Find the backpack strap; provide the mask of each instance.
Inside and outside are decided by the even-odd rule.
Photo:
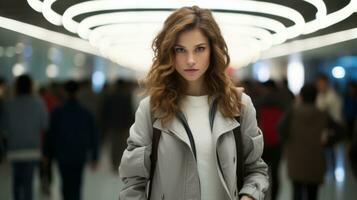
[[[152,149],[150,157],[151,162],[149,183],[148,198],[146,199],[150,200],[151,198],[152,187],[152,183],[156,167],[158,151],[158,146],[161,135],[161,131],[158,129],[153,127],[152,144]],[[155,118],[151,117],[152,121],[152,125],[154,123],[154,119]]]
[[[242,117],[241,119],[243,109],[241,109],[241,115],[236,117],[235,116],[236,121],[240,123],[240,126],[239,126],[234,129],[233,130],[236,147],[236,160],[237,164],[236,168],[237,184],[237,188],[239,192],[242,189],[244,181],[244,164],[243,145],[243,141],[241,129],[242,121]],[[212,106],[211,110],[210,111],[211,119],[210,123],[212,129],[213,126],[213,122],[214,116],[217,110],[217,100],[214,100]],[[219,163],[219,160],[217,156],[218,161]]]
[[[244,181],[244,165],[243,146],[243,140],[242,135],[241,128],[240,128],[242,124],[241,117],[239,116],[234,118],[240,123],[240,126],[236,127],[233,131],[236,145],[236,160],[237,164],[236,168],[237,182],[237,188],[239,192],[242,189]]]

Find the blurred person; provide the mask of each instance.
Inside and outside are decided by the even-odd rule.
[[[4,114],[2,122],[2,126],[5,132],[5,136],[8,142],[8,158],[11,162],[12,166],[13,188],[13,199],[18,200],[23,199],[30,200],[33,198],[32,189],[33,175],[35,168],[36,168],[41,157],[40,144],[41,139],[40,137],[42,132],[46,130],[48,121],[48,118],[45,106],[43,102],[32,94],[33,86],[32,79],[27,75],[20,75],[15,82],[15,97],[4,105]]]
[[[40,164],[40,174],[41,190],[44,195],[50,196],[50,188],[52,180],[52,158],[48,156],[46,161],[42,160]],[[45,104],[47,109],[46,110],[49,115],[51,115],[52,111],[59,105],[59,101],[52,93],[47,86],[42,86],[39,90],[39,94]],[[42,139],[41,146],[42,152],[43,152],[45,148],[44,146],[48,136],[48,132],[43,132],[41,136],[41,141]]]
[[[232,81],[225,72],[230,60],[227,47],[219,27],[210,10],[193,6],[176,9],[165,21],[162,29],[155,38],[153,43],[154,57],[152,66],[145,80],[145,85],[149,96],[141,101],[135,116],[135,121],[130,130],[127,148],[124,152],[119,169],[119,175],[124,184],[119,195],[120,200],[139,199],[179,199],[226,200],[230,199],[251,200],[263,200],[268,186],[267,166],[261,158],[263,146],[263,138],[256,121],[255,109],[249,96],[244,93],[242,89],[235,87]],[[240,115],[241,120],[237,119]]]
[[[330,84],[327,76],[323,74],[319,74],[321,75],[318,75],[315,81],[316,86],[318,91],[317,99],[316,100],[316,104],[319,109],[323,111],[326,111],[332,119],[338,123],[343,124],[342,111],[342,102],[340,97]]]
[[[292,104],[292,103],[294,100],[295,96],[291,90],[289,89],[288,85],[288,81],[287,79],[283,79],[281,82],[281,85],[278,90],[279,96],[281,100],[284,110],[289,109]]]
[[[129,129],[131,125],[134,121],[134,114],[132,102],[132,93],[130,83],[119,78],[115,84],[115,89],[111,95],[107,96],[103,103],[102,118],[103,124],[108,135],[109,136],[111,160],[111,165],[113,172],[117,173],[118,167],[123,153],[126,147],[126,140],[129,135]]]
[[[357,180],[357,119],[355,119],[354,124],[354,126],[351,138],[351,143],[348,155],[349,156],[351,168],[354,176]]]
[[[140,103],[140,101],[145,97],[141,94],[145,93],[145,89],[142,87],[140,87],[138,83],[131,83],[133,84],[132,88],[133,86],[132,93],[132,99],[133,111],[137,110],[138,107]]]
[[[240,86],[244,88],[244,92],[249,96],[251,97],[254,106],[255,104],[256,106],[256,102],[259,101],[259,97],[260,97],[262,92],[261,90],[262,87],[260,82],[251,79],[247,79],[247,80],[240,81],[242,82],[235,85],[238,86]]]
[[[0,117],[3,115],[1,115],[3,112],[3,106],[5,99],[6,91],[7,87],[6,82],[4,78],[0,77]]]
[[[89,110],[79,103],[76,97],[79,86],[77,82],[73,81],[69,81],[65,83],[64,88],[67,95],[67,99],[63,104],[59,106],[52,112],[48,134],[48,140],[46,145],[46,149],[44,153],[47,158],[53,156],[53,159],[57,161],[62,183],[62,195],[64,200],[77,200],[81,199],[81,193],[82,177],[85,165],[85,164],[89,158],[92,170],[95,170],[97,166],[98,154],[98,133],[93,114]]]
[[[283,117],[279,124],[279,130],[284,142],[284,150],[287,161],[288,176],[289,176],[293,183],[293,200],[317,200],[318,188],[323,182],[326,167],[325,165],[324,146],[326,143],[323,136],[323,132],[326,130],[328,121],[326,113],[320,110],[316,106],[317,88],[312,84],[305,84],[300,91],[300,102],[293,105],[293,106]]]
[[[355,178],[357,179],[357,120],[356,116],[357,112],[357,86],[356,82],[352,81],[350,81],[347,87],[347,91],[344,100],[344,116],[347,122],[350,140],[349,157],[351,168]]]
[[[92,113],[95,118],[97,125],[98,123],[99,119],[98,109],[99,111],[99,102],[98,95],[94,92],[92,87],[92,83],[90,79],[85,79],[79,83],[79,88],[77,98],[80,103],[84,106]]]
[[[240,87],[244,88],[244,92],[248,95],[253,98],[253,95],[255,98],[253,84],[254,84],[252,80],[248,79],[244,80],[243,80],[239,82],[238,80],[235,84],[236,87]]]
[[[354,124],[357,114],[357,86],[356,82],[352,81],[349,81],[347,85],[347,90],[344,96],[343,103],[343,116],[346,122],[347,127],[348,131],[348,136],[351,140],[353,134]]]
[[[0,77],[0,122],[2,121],[3,117],[4,109],[5,95],[7,87],[5,79],[2,77]],[[2,128],[0,126],[0,165],[5,158],[6,152],[6,141],[3,135],[4,135]]]
[[[342,116],[342,102],[340,97],[337,93],[332,86],[330,86],[328,77],[324,74],[319,74],[315,81],[315,85],[318,91],[316,102],[317,107],[322,111],[324,111],[328,114],[329,122],[329,128],[326,132],[326,137],[328,141],[328,145],[327,145],[325,150],[327,159],[328,174],[334,177],[334,175],[336,164],[336,156],[334,146],[343,135],[341,135],[344,124]]]
[[[276,83],[272,80],[268,80],[262,84],[264,89],[264,94],[258,99],[256,104],[258,125],[261,129],[263,133],[264,139],[264,149],[262,157],[267,164],[268,164],[271,177],[271,199],[276,200],[277,198],[279,186],[279,167],[281,156],[281,146],[278,133],[276,128],[278,123],[281,118],[284,111],[284,106],[282,102],[282,97],[279,93]]]

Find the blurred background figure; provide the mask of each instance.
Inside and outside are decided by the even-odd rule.
[[[342,102],[341,98],[330,84],[328,77],[324,74],[319,74],[315,80],[315,85],[318,92],[316,102],[317,107],[322,111],[326,112],[328,116],[328,129],[325,136],[328,144],[325,149],[327,165],[328,174],[334,178],[336,165],[336,154],[334,148],[335,145],[343,136],[342,130],[344,126],[344,122],[342,116]]]
[[[327,115],[322,111],[317,108],[315,102],[317,94],[317,90],[313,84],[307,84],[302,87],[300,94],[301,101],[293,106],[291,110],[286,113],[279,124],[279,130],[284,142],[284,148],[287,161],[288,176],[289,176],[293,183],[293,200],[316,200],[317,198],[319,185],[323,183],[326,165],[325,164],[324,147],[325,141],[323,141],[323,132],[327,127]]]
[[[6,82],[4,78],[2,77],[0,77],[0,122],[2,121],[4,110],[5,93],[6,91]],[[5,158],[6,151],[5,138],[3,136],[4,134],[2,129],[0,126],[0,164]]]
[[[46,158],[52,157],[57,161],[62,183],[62,195],[64,200],[81,200],[81,195],[82,176],[86,162],[89,158],[91,167],[94,171],[96,168],[98,157],[99,141],[98,132],[93,114],[89,110],[79,103],[76,97],[79,87],[78,83],[74,81],[69,81],[64,84],[64,89],[67,95],[67,100],[61,105],[54,110],[51,116],[50,126],[45,151]]]
[[[278,90],[278,95],[281,101],[282,105],[284,109],[285,110],[289,109],[293,102],[295,98],[295,96],[292,92],[288,87],[288,82],[286,78],[284,78],[281,82],[280,86]]]
[[[343,101],[343,116],[346,123],[347,132],[347,137],[350,142],[349,148],[347,148],[348,152],[348,157],[350,161],[350,165],[355,178],[357,178],[357,122],[356,118],[357,114],[357,83],[354,81],[348,81],[347,86]]]
[[[350,161],[350,166],[351,166],[354,177],[357,179],[357,120],[355,120],[354,125],[354,129],[352,133],[352,137],[350,147],[348,154]]]
[[[50,188],[52,180],[52,157],[47,157],[45,162],[42,158],[40,165],[40,175],[41,189],[42,193],[46,196],[50,196]],[[48,86],[42,86],[39,90],[39,95],[45,104],[47,113],[50,116],[52,112],[59,104],[60,103],[58,99],[53,95]],[[44,142],[47,140],[48,134],[47,130],[46,132],[42,132],[41,139],[41,144],[42,154],[44,150]]]
[[[33,175],[36,166],[37,166],[41,156],[40,149],[41,134],[47,127],[47,114],[45,106],[41,100],[32,95],[33,84],[29,75],[20,75],[15,82],[15,97],[4,105],[4,113],[2,123],[2,129],[4,130],[8,143],[8,159],[12,162],[13,194],[13,198],[17,200],[24,199],[29,200],[33,199],[32,190]]]
[[[347,129],[347,135],[349,139],[352,139],[353,132],[354,126],[354,122],[356,118],[357,114],[357,86],[356,82],[352,81],[347,82],[347,86],[343,101],[343,117],[346,123]]]
[[[264,137],[264,150],[262,158],[268,164],[270,172],[271,180],[270,191],[272,200],[276,200],[278,192],[279,186],[279,167],[281,156],[281,147],[277,130],[277,125],[284,111],[284,107],[281,101],[282,97],[279,96],[278,89],[275,82],[273,80],[269,80],[264,82],[262,86],[263,92],[257,101],[256,105],[257,111],[257,115],[258,125],[261,129]]]
[[[335,121],[342,124],[343,123],[342,112],[342,103],[341,98],[330,84],[327,76],[323,74],[319,74],[316,79],[315,82],[318,93],[317,95],[316,104],[319,109],[323,111],[326,111],[329,116]]]
[[[127,146],[126,141],[129,135],[129,129],[134,121],[134,116],[132,94],[132,86],[130,82],[120,79],[116,81],[114,91],[105,98],[103,103],[102,114],[102,124],[108,138],[110,149],[111,162],[112,172],[117,173],[122,154],[126,147]]]
[[[99,120],[98,121],[99,115],[99,95],[93,91],[92,87],[92,83],[90,79],[84,79],[84,80],[79,82],[79,88],[77,98],[81,105],[82,105],[91,112],[95,119],[96,124],[98,124]]]

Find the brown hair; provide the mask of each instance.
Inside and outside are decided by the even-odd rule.
[[[187,30],[198,29],[208,38],[211,51],[210,60],[210,64],[204,75],[210,101],[214,96],[218,101],[218,108],[224,117],[233,117],[239,114],[239,110],[240,100],[239,95],[230,78],[225,72],[230,60],[227,47],[218,25],[214,19],[210,10],[195,6],[191,7],[182,7],[171,14],[166,20],[163,28],[155,38],[152,45],[154,52],[153,64],[147,76],[144,81],[150,100],[151,110],[155,117],[161,120],[164,125],[168,122],[172,120],[175,115],[179,110],[179,102],[187,87],[186,83],[175,70],[174,63],[175,56],[174,49],[179,34]]]

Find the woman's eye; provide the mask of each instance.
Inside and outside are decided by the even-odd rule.
[[[203,52],[205,49],[205,47],[199,47],[195,50],[198,52]]]
[[[183,53],[185,51],[184,48],[183,48],[178,47],[174,49],[175,51],[175,53]]]

